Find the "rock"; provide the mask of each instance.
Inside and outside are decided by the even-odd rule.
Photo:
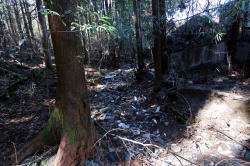
[[[156,109],[156,113],[159,113],[160,111],[160,107],[159,105]]]
[[[124,161],[131,161],[131,154],[129,152],[125,152],[124,151],[123,156]]]
[[[160,132],[158,129],[152,133],[156,134],[154,135],[158,135]]]
[[[166,127],[169,126],[169,122],[164,122],[164,124]]]
[[[84,162],[84,166],[98,166],[100,165],[94,162],[89,160],[85,160]]]
[[[156,119],[152,119],[152,120],[156,125],[157,123]]]
[[[103,113],[109,110],[111,108],[108,107],[106,107],[99,110],[99,111]]]
[[[117,157],[113,154],[115,153],[109,153],[105,156],[109,161],[113,162],[117,161]]]
[[[177,153],[181,151],[181,149],[178,145],[174,144],[171,144],[171,150]]]
[[[118,126],[119,127],[125,129],[131,128],[130,127],[130,126],[123,123],[119,123]]]
[[[150,139],[150,134],[143,134],[142,137],[149,139]]]
[[[134,131],[133,134],[137,136],[140,135],[140,131],[138,130]]]
[[[110,115],[111,116],[106,116],[105,120],[112,121],[116,120],[115,119],[114,117]]]
[[[111,75],[107,75],[106,74],[105,79],[112,79],[114,77]]]

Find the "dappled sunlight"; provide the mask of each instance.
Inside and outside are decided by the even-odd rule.
[[[242,154],[245,148],[245,144],[250,138],[249,134],[250,132],[245,130],[249,128],[250,118],[249,105],[248,100],[240,100],[233,98],[230,93],[228,96],[217,95],[212,95],[205,99],[205,105],[198,110],[197,115],[195,119],[195,123],[188,127],[192,129],[194,134],[189,138],[183,139],[177,143],[177,148],[173,148],[172,150],[181,156],[195,163],[199,163],[203,165],[205,161],[208,164],[214,163],[214,164],[218,163],[222,160],[225,160],[224,163],[230,163],[239,164],[242,162],[239,158]],[[171,163],[174,165],[190,165],[190,163],[180,158],[178,159],[174,159],[173,155],[169,154],[171,155],[164,158],[164,161],[172,161]],[[196,101],[191,99],[192,102],[198,102]]]
[[[17,118],[15,119],[10,119],[3,122],[3,125],[13,125],[16,124],[14,125],[26,122],[28,122],[34,118],[36,116],[34,115],[29,115],[31,116]]]

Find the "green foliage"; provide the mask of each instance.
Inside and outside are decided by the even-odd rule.
[[[246,9],[243,7],[246,5],[246,1],[244,0],[235,1],[237,0],[233,1],[232,1],[225,4],[219,9],[220,17],[222,19],[226,19],[227,24],[231,24],[233,22],[237,20],[240,15],[246,12]]]
[[[78,6],[77,8],[78,10],[76,16],[75,21],[71,23],[71,30],[79,29],[79,30],[83,31],[87,30],[91,30],[92,33],[103,32],[114,34],[117,32],[115,27],[113,25],[112,27],[111,18],[107,16],[100,16],[100,14],[92,10],[91,9],[88,5],[84,5],[82,6]],[[91,21],[91,24],[86,22],[89,22],[89,20],[86,20],[87,18],[84,19],[83,15],[87,16],[85,15],[89,16],[89,19],[95,21]]]
[[[59,16],[61,15],[57,12],[51,10],[49,9],[44,8],[40,9],[39,13],[40,12],[44,15],[55,15]]]

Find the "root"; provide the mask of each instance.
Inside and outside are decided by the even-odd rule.
[[[57,145],[60,139],[60,130],[58,127],[58,121],[54,120],[54,114],[52,114],[47,125],[43,131],[32,140],[25,145],[19,150],[10,156],[10,160],[11,164],[9,165],[13,165],[13,163],[17,164],[19,163],[29,156],[33,154],[34,154],[40,150],[45,146],[48,146]],[[52,112],[56,112],[55,110]]]
[[[43,137],[43,134],[41,134],[37,136],[31,141],[22,147],[22,149],[21,149],[14,154],[10,156],[10,162],[16,161],[15,162],[15,164],[18,164],[19,163],[27,157],[35,153],[45,145],[45,141]]]

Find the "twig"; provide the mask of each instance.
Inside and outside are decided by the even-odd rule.
[[[217,166],[224,161],[226,160],[224,159],[215,164],[215,166]]]
[[[166,150],[166,149],[154,144],[145,144],[138,141],[133,140],[119,136],[120,135],[110,134],[111,135],[112,135],[122,140],[123,140],[134,143],[135,144],[136,144],[146,147],[154,147],[160,149]],[[168,148],[168,152],[175,156],[177,156],[182,159],[194,165],[198,165],[189,160],[181,156],[169,149]]]
[[[246,148],[246,149],[250,149],[248,146],[244,145],[230,136],[219,130],[213,127],[210,128],[213,129],[219,133],[223,135],[232,140],[238,144]]]
[[[175,157],[179,162],[182,166],[184,166],[178,157],[174,155]]]
[[[190,124],[193,118],[192,115],[192,109],[190,103],[189,104],[188,100],[185,98],[186,97],[181,94],[177,92],[177,95],[181,96],[188,106],[189,108],[188,109],[190,113],[189,120],[189,122]]]
[[[18,165],[17,154],[16,148],[14,142],[12,142],[14,148],[15,154],[16,165]]]

